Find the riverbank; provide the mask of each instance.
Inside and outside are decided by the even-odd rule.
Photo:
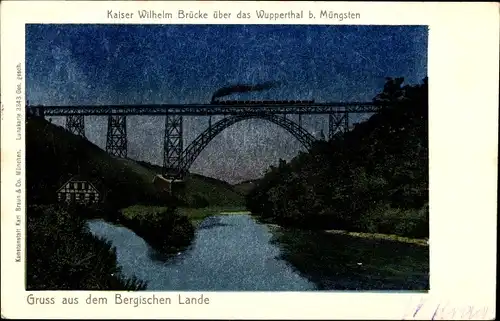
[[[306,277],[317,285],[319,290],[396,290],[427,291],[429,287],[429,247],[416,242],[403,241],[384,236],[347,232],[343,233],[330,231],[314,231],[280,227],[273,229],[273,243],[278,245],[282,251],[280,258],[291,264],[301,275]]]
[[[129,229],[117,226],[101,221],[92,221],[91,226],[93,233],[112,241],[116,247],[121,265],[128,275],[136,275],[149,283],[148,290],[191,290],[195,291],[248,290],[390,290],[426,291],[429,287],[429,268],[428,247],[403,242],[355,237],[348,235],[280,227],[274,224],[265,224],[242,212],[224,213],[216,212],[215,217],[207,218],[196,230],[196,240],[188,250],[177,255],[167,261],[148,250],[145,240]]]
[[[374,233],[362,232],[356,232],[344,230],[330,229],[324,230],[318,229],[312,230],[306,229],[302,230],[307,231],[322,233],[341,235],[358,238],[370,239],[375,240],[381,240],[397,242],[411,244],[428,247],[429,243],[428,238],[411,238],[393,234]],[[269,218],[263,218],[257,215],[252,215],[255,219],[264,224],[282,229],[293,228],[297,227],[291,227],[281,224],[276,223],[273,219]]]
[[[260,223],[269,227],[272,235],[271,242],[281,249],[280,257],[287,262],[301,275],[317,285],[319,290],[429,290],[429,251],[427,239],[414,239],[390,234],[351,232],[342,230],[307,230],[282,226],[269,220],[262,220],[247,211],[237,207],[207,207],[205,208],[179,208],[179,214],[189,219],[194,228],[198,230],[202,227],[201,223],[208,217],[217,216],[248,215]],[[130,212],[138,211],[146,215],[147,211],[160,212],[165,209],[151,206],[136,206],[124,210]]]
[[[417,239],[388,234],[353,232],[342,230],[311,230],[277,224],[274,220],[253,215],[255,220],[270,227],[273,235],[272,242],[280,247],[281,251],[280,258],[288,262],[300,274],[316,284],[319,290],[400,290],[425,291],[429,289],[429,248],[427,239]]]
[[[188,218],[180,214],[178,210],[173,208],[158,206],[136,205],[122,209],[118,209],[100,204],[100,206],[90,207],[78,206],[72,207],[79,217],[89,219],[101,219],[111,224],[125,227],[131,230],[146,241],[155,250],[163,255],[167,256],[184,250],[191,244],[194,238],[195,228],[190,222]]]
[[[196,209],[192,208],[184,208],[180,211],[189,218],[192,224],[196,227],[200,225],[202,221],[208,217],[220,215],[241,215],[248,214],[248,215],[252,214],[243,207],[209,207],[205,208]]]
[[[127,278],[122,276],[121,269],[117,263],[116,249],[107,240],[92,235],[86,226],[86,219],[70,209],[55,205],[29,205],[27,211],[27,263],[26,284],[27,290],[121,290],[134,291],[146,289],[146,283],[131,275]]]
[[[188,217],[182,214],[177,208],[156,206],[136,205],[121,210],[119,223],[135,232],[139,236],[143,238],[152,248],[165,255],[168,255],[182,251],[188,247],[192,243],[195,233],[195,228],[191,223]]]
[[[350,232],[343,230],[325,230],[322,232],[333,234],[345,235],[354,237],[372,239],[384,240],[400,242],[405,243],[414,244],[422,246],[429,246],[429,242],[427,238],[425,239],[418,239],[405,237],[397,235],[377,233]]]
[[[212,216],[221,215],[244,214],[250,214],[244,206],[209,206],[211,207],[195,208],[178,207],[179,214],[188,218],[191,223],[196,227],[206,218]],[[169,208],[160,206],[136,205],[121,210],[125,217],[137,217],[138,215],[145,216],[157,215],[156,213],[165,211]]]
[[[88,220],[99,219],[118,227],[125,227],[141,238],[160,254],[168,256],[181,252],[190,246],[194,238],[196,227],[206,217],[223,213],[232,214],[242,208],[234,207],[218,207],[198,209],[187,208],[176,210],[167,207],[138,205],[119,210],[104,206],[93,207],[48,205],[38,206],[29,206],[27,214],[28,222],[27,261],[27,288],[31,290],[128,290],[133,291],[144,290],[147,284],[134,276],[127,278],[121,277],[121,269],[117,262],[116,249],[106,239],[102,239],[91,234],[86,226]]]

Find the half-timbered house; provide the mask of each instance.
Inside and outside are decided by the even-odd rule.
[[[97,203],[101,201],[101,194],[95,186],[90,181],[79,178],[72,178],[65,183],[57,190],[57,198],[59,202],[72,203],[86,204]]]

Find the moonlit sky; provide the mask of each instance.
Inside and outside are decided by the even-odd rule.
[[[207,103],[218,88],[238,83],[255,84],[268,81],[280,81],[282,86],[270,90],[256,93],[232,95],[230,99],[313,99],[317,101],[370,101],[383,87],[386,77],[405,77],[407,84],[419,83],[427,74],[427,26],[338,26],[259,25],[64,25],[26,25],[26,98],[30,104],[55,105],[102,104]],[[284,129],[264,120],[255,119],[240,122],[225,130],[213,140],[199,156],[190,171],[225,180],[231,183],[259,177],[280,158],[289,160],[304,148]],[[162,164],[164,117],[152,116],[128,116],[127,120],[128,154],[130,158]],[[105,149],[107,117],[87,116],[85,120],[87,139]],[[184,117],[184,146],[188,145],[208,125],[208,117]],[[302,116],[303,126],[313,134],[328,133],[328,116]],[[65,125],[64,117],[55,117],[51,120],[58,125]],[[223,117],[212,117],[212,124]]]

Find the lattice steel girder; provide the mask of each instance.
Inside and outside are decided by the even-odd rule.
[[[167,177],[177,178],[184,175],[181,171],[181,160],[183,149],[183,116],[168,114],[165,117],[164,149],[163,152],[164,156],[163,165],[163,175]]]
[[[33,112],[42,112],[47,116],[84,115],[163,115],[167,114],[172,115],[198,116],[221,115],[243,115],[251,113],[282,114],[314,114],[351,113],[359,113],[376,112],[380,110],[383,106],[369,102],[347,102],[345,103],[334,102],[330,103],[317,103],[309,105],[268,105],[264,104],[258,105],[254,104],[248,105],[230,105],[230,106],[211,104],[187,104],[183,105],[177,104],[155,105],[97,106],[30,106],[29,109],[33,108]]]
[[[67,116],[66,117],[66,126],[67,130],[76,135],[83,136],[81,137],[86,137],[85,134],[84,116],[82,115],[69,115]]]
[[[348,113],[331,113],[333,114],[329,114],[329,139],[331,139],[338,133],[343,133],[347,132],[349,128],[348,123],[349,125],[349,120]]]
[[[120,115],[113,115],[108,117],[107,137],[106,144],[106,151],[111,155],[123,158],[127,157],[127,147],[128,143],[127,139],[127,135],[126,116]]]
[[[293,121],[284,117],[284,116],[268,114],[248,114],[244,115],[240,115],[227,117],[217,122],[203,132],[194,139],[183,152],[181,159],[181,172],[187,172],[189,168],[196,158],[212,139],[225,129],[236,123],[247,119],[258,118],[268,120],[282,127],[288,131],[293,135],[308,149],[312,146],[312,144],[316,139],[310,133]]]

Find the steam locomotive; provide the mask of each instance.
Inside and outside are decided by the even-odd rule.
[[[255,101],[233,100],[213,100],[212,99],[211,104],[220,105],[309,105],[314,103],[314,100],[271,100]]]

